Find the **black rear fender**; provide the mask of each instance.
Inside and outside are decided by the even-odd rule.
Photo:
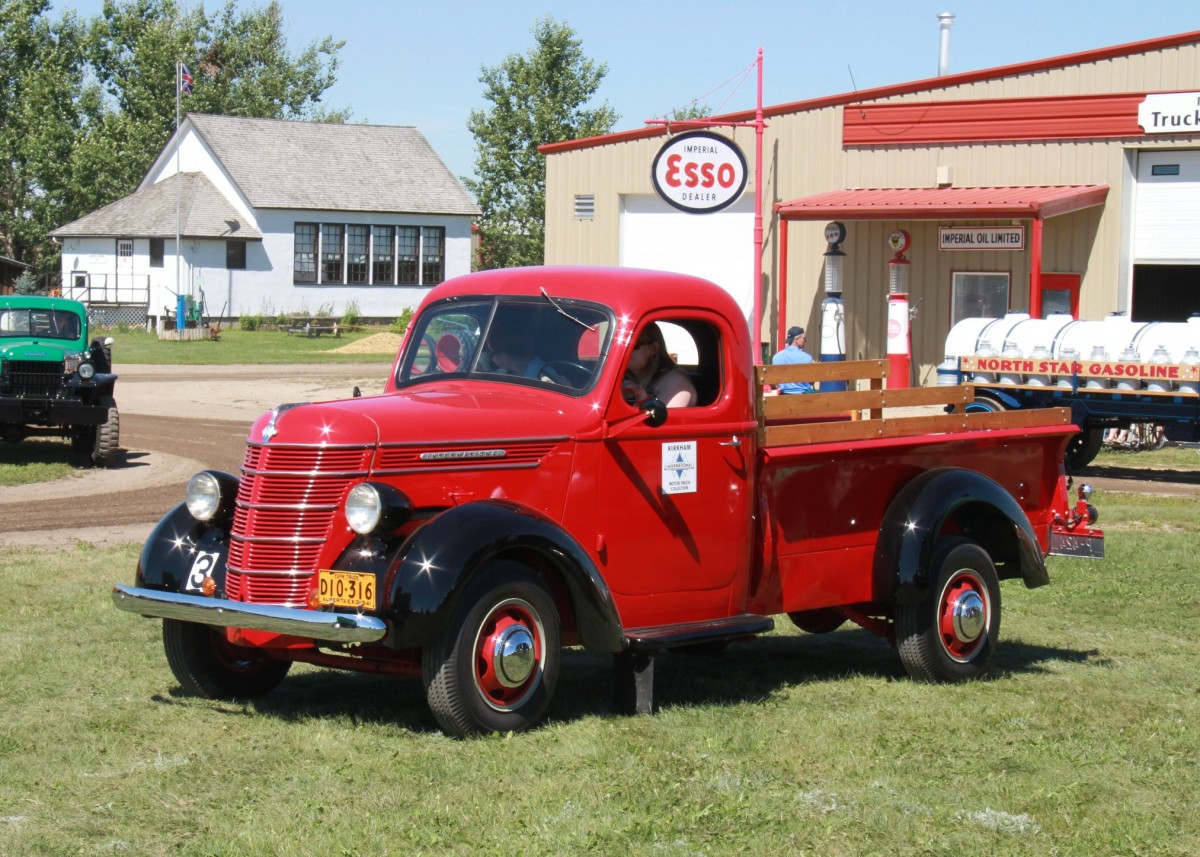
[[[943,535],[960,534],[979,544],[991,557],[1001,578],[1021,577],[1029,589],[1049,583],[1041,548],[1028,518],[1015,499],[995,481],[977,472],[954,468],[940,468],[923,473],[906,485],[890,504],[881,527],[874,563],[874,583],[878,599],[909,603],[922,599],[930,583],[931,571],[930,564],[935,544]]]

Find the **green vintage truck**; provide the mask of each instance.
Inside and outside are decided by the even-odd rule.
[[[94,465],[104,467],[114,465],[119,449],[119,412],[113,395],[117,376],[111,370],[111,338],[89,340],[87,310],[79,301],[51,297],[13,295],[0,297],[0,439],[16,443],[30,436],[62,436],[70,438],[74,449]]]

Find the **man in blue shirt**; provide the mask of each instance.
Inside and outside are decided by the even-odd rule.
[[[806,339],[804,327],[794,326],[788,329],[785,347],[774,355],[771,361],[773,365],[790,364],[805,364],[814,362],[813,357],[803,350]],[[779,392],[783,394],[799,394],[815,392],[813,385],[806,383],[785,383],[780,385]]]

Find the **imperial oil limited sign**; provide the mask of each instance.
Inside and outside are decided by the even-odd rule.
[[[741,196],[747,182],[747,165],[743,153],[732,141],[711,132],[697,131],[675,136],[661,147],[653,162],[652,181],[657,192],[666,202],[678,209],[692,213],[712,213],[726,208]]]

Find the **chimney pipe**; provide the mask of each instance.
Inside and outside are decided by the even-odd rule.
[[[944,76],[949,72],[950,29],[954,23],[955,15],[950,12],[943,12],[938,15],[940,30],[940,38],[938,68],[938,76]]]

